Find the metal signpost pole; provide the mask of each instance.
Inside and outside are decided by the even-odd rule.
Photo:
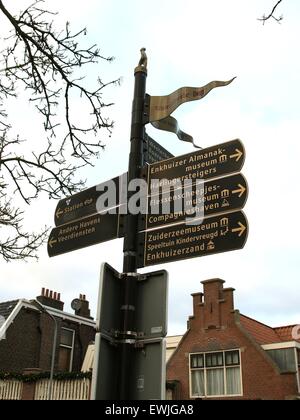
[[[121,312],[123,318],[121,336],[122,340],[121,349],[120,396],[121,401],[130,399],[130,387],[131,365],[130,360],[133,349],[133,344],[136,338],[136,332],[134,319],[136,302],[137,270],[137,253],[138,215],[131,214],[130,209],[127,207],[127,214],[125,218],[125,229],[123,270],[124,276],[124,299]],[[147,60],[144,49],[141,50],[142,56],[139,65],[135,69],[135,81],[131,128],[131,146],[129,159],[128,176],[128,184],[133,180],[141,177],[141,169],[143,165],[143,150],[145,134],[145,100],[146,94]],[[135,192],[128,191],[128,203]]]

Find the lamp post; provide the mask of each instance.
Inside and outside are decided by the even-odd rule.
[[[48,394],[48,400],[52,400],[53,384],[53,380],[55,363],[55,359],[57,343],[58,329],[58,324],[56,318],[46,310],[46,309],[39,301],[35,300],[32,302],[37,305],[42,312],[46,314],[53,320],[54,324],[54,332],[52,350],[51,362],[50,373],[49,383]]]

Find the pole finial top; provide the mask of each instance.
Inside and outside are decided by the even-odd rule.
[[[147,61],[146,48],[142,48],[140,49],[141,57],[139,61],[138,65],[135,69],[135,73],[139,71],[141,71],[147,73]]]

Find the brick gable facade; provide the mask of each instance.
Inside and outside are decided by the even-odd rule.
[[[77,372],[81,370],[82,365],[88,345],[95,339],[95,323],[90,317],[90,313],[87,302],[84,295],[81,295],[82,305],[83,310],[81,316],[70,314],[63,312],[64,305],[58,294],[50,296],[45,296],[45,293],[36,299],[45,306],[46,311],[44,312],[37,306],[36,301],[19,300],[12,311],[7,311],[7,315],[6,320],[8,324],[5,333],[5,338],[0,340],[0,372],[20,373],[27,369],[37,369],[41,371],[50,371],[54,336],[54,322],[49,313],[55,318],[57,325],[57,338],[55,356],[55,371],[70,370]],[[69,331],[73,340],[69,347],[65,345],[66,353],[70,353],[63,355],[62,352],[63,331]],[[70,355],[70,364],[66,361],[67,369],[61,369],[62,362]],[[4,308],[9,305],[2,304],[4,314]],[[13,317],[12,322],[9,322],[11,317]]]
[[[234,307],[234,288],[223,288],[224,280],[215,279],[203,282],[204,293],[193,293],[193,314],[188,321],[188,329],[169,361],[167,365],[167,379],[169,384],[177,384],[177,398],[184,399],[191,399],[191,379],[190,354],[211,354],[225,351],[238,350],[240,354],[240,365],[242,382],[241,387],[241,395],[233,397],[225,396],[214,398],[239,399],[258,399],[279,400],[299,395],[296,372],[282,373],[278,367],[261,345],[262,344],[281,342],[280,337],[273,329],[241,315]],[[205,395],[203,399],[209,397]]]

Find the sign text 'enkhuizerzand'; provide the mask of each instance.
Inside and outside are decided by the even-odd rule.
[[[245,244],[248,232],[248,222],[243,212],[240,211],[207,218],[197,225],[180,224],[160,229],[143,232],[139,233],[139,237],[140,249],[145,251],[140,253],[138,260],[138,268],[196,257],[214,254],[229,251],[241,249]]]

